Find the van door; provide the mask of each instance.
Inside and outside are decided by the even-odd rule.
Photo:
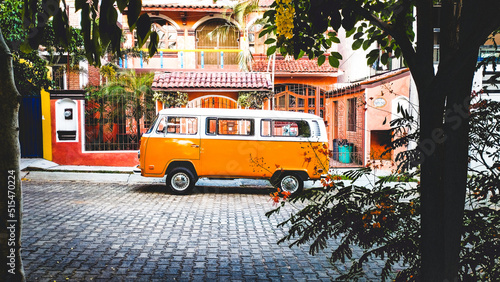
[[[200,157],[200,141],[199,118],[195,117],[169,116],[162,116],[157,127],[152,133],[147,143],[145,161],[146,174],[153,175],[163,176],[168,164],[174,161],[189,161],[196,167]]]
[[[253,163],[258,156],[258,143],[254,135],[255,127],[255,123],[254,119],[248,118],[214,118],[210,117],[206,119],[206,132],[202,142],[202,154],[201,163],[202,169],[199,175],[211,177],[249,177],[255,174],[252,167]]]

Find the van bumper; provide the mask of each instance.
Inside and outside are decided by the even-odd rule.
[[[142,174],[142,172],[139,166],[141,165],[136,165],[133,169],[133,173],[136,174]]]

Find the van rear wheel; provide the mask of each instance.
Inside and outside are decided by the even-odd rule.
[[[186,194],[190,193],[193,189],[196,183],[195,178],[193,174],[188,168],[178,167],[169,172],[166,179],[166,184],[169,188],[174,194]]]
[[[281,190],[281,191],[288,192],[292,194],[294,194],[298,193],[302,191],[304,186],[304,182],[300,176],[298,174],[290,172],[287,172],[279,179],[278,186]]]

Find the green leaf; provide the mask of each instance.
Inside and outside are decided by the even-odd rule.
[[[371,46],[372,42],[371,40],[367,40],[365,41],[364,41],[362,46],[365,51]]]
[[[130,30],[133,30],[139,17],[142,7],[142,0],[130,0],[130,1],[127,7],[128,7],[128,12],[127,17],[128,23]]]
[[[324,61],[325,63],[326,57],[323,55],[322,55],[318,57],[318,64],[319,66],[323,65]]]
[[[276,39],[274,38],[270,38],[268,39],[263,43],[267,45],[268,45],[276,42]]]
[[[116,2],[119,10],[123,13],[125,9],[126,9],[129,2],[129,0],[117,0]]]
[[[150,42],[148,46],[149,52],[149,57],[153,57],[156,52],[157,52],[157,48],[159,40],[159,37],[156,31],[152,31],[149,37],[150,38]]]
[[[276,45],[274,45],[270,46],[267,50],[266,54],[268,55],[266,56],[269,56],[275,53],[276,51]]]
[[[381,62],[383,65],[387,65],[389,56],[388,57],[388,53],[383,53],[381,57]]]
[[[272,32],[273,28],[274,27],[270,25],[269,27],[263,30],[259,33],[259,38],[261,38],[267,34]]]
[[[68,39],[67,28],[68,20],[65,12],[59,11],[53,18],[53,23],[55,35],[57,39],[58,42],[65,48],[68,44]]]
[[[341,54],[337,52],[331,52],[331,56],[332,56],[337,59],[340,60],[343,58]]]
[[[329,63],[332,67],[337,68],[338,68],[340,63],[339,58],[336,57],[331,55],[330,57],[329,55]]]
[[[353,38],[356,39],[356,40],[361,38],[364,34],[363,32],[356,32],[358,33],[354,34]]]
[[[354,28],[351,29],[347,31],[346,32],[346,38],[350,37],[353,33],[354,34],[355,31],[356,33],[356,29]]]
[[[137,21],[136,26],[137,24],[137,33],[139,41],[139,45],[142,46],[146,41],[148,36],[151,31],[151,20],[148,14],[147,15],[146,13],[141,15]]]
[[[48,1],[44,2],[44,10],[47,14],[50,17],[56,15],[60,9],[60,0],[56,0],[54,1]]]
[[[305,51],[304,50],[300,50],[300,51],[296,59],[298,59],[302,58],[305,53]]]
[[[354,41],[352,45],[352,49],[355,50],[359,49],[362,45],[363,44],[363,40],[362,39],[358,39]]]
[[[341,43],[339,42],[341,42],[339,38],[335,36],[334,36],[330,38],[332,42],[339,44]]]

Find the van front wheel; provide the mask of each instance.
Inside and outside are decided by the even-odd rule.
[[[304,186],[304,182],[300,176],[294,173],[286,173],[280,178],[279,183],[279,187],[281,191],[288,192],[292,194],[294,194],[298,193],[302,191]]]
[[[195,179],[191,171],[186,168],[178,167],[169,172],[166,179],[166,184],[174,194],[186,194],[190,193],[193,189],[195,185]]]

